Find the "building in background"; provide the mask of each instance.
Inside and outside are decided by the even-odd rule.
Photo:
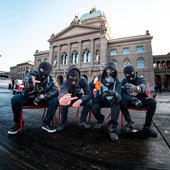
[[[90,81],[95,76],[99,74],[103,69],[108,61],[112,61],[116,63],[118,70],[120,80],[124,77],[123,73],[123,69],[125,65],[129,64],[133,65],[140,74],[144,75],[147,82],[151,89],[153,89],[155,83],[154,78],[153,60],[151,42],[153,38],[148,31],[143,35],[134,36],[116,39],[112,38],[110,28],[104,12],[97,10],[94,7],[90,12],[85,14],[80,17],[76,16],[68,27],[56,34],[52,34],[49,40],[50,46],[49,51],[38,51],[34,54],[35,58],[34,65],[36,66],[45,59],[53,65],[53,70],[52,74],[55,79],[59,77],[66,78],[66,71],[69,66],[73,64],[77,66],[80,70],[82,75],[84,75]]]
[[[157,87],[159,91],[166,90],[170,90],[170,53],[169,53],[165,55],[154,55],[153,58],[153,64],[155,75],[155,84]]]
[[[43,62],[50,62],[49,59],[49,50],[43,51],[39,51],[37,49],[34,55],[34,69],[37,69],[40,63]]]
[[[52,75],[55,80],[61,80],[63,81],[66,77],[66,72],[69,66],[73,64],[77,66],[80,70],[82,75],[88,79],[88,81],[92,80],[94,76],[95,76],[101,73],[107,62],[112,61],[117,65],[118,71],[118,75],[120,80],[124,77],[123,70],[124,67],[129,64],[133,65],[137,72],[145,77],[148,86],[152,91],[156,87],[162,90],[170,90],[170,52],[166,55],[156,55],[152,56],[152,47],[151,43],[153,38],[147,29],[145,35],[140,35],[120,38],[114,39],[111,34],[110,28],[104,12],[95,9],[94,7],[89,13],[83,14],[80,18],[76,15],[75,17],[68,27],[56,34],[52,34],[49,40],[50,49],[45,51],[40,51],[36,50],[34,57],[34,64],[29,62],[22,63],[10,68],[10,77],[17,79],[22,79],[25,75],[27,69],[36,69],[41,62],[46,61],[52,64],[53,68]]]
[[[28,62],[21,63],[16,65],[17,66],[10,67],[10,75],[11,79],[23,79],[27,73],[28,72],[33,70],[34,68],[34,62],[30,61],[26,61]]]

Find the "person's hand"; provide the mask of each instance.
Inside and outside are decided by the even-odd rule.
[[[45,97],[42,93],[40,96],[41,99],[44,99]]]
[[[126,88],[128,93],[136,92],[139,93],[141,89],[139,86],[134,85],[130,83],[126,83],[125,85],[125,89]]]
[[[82,102],[82,100],[80,99],[76,101],[72,104],[72,107],[78,108]]]
[[[79,97],[71,97],[72,94],[68,93],[66,94],[62,97],[59,99],[59,104],[64,106],[68,106],[71,102],[73,100],[75,100]]]
[[[32,80],[32,83],[34,87],[36,83],[41,83],[41,81],[37,80],[36,80],[34,76],[31,76]]]
[[[116,96],[116,91],[112,90],[105,90],[102,92],[104,96],[114,96],[112,97]]]
[[[134,97],[132,99],[132,104],[133,104],[138,108],[142,107],[144,105],[142,103],[138,98]]]

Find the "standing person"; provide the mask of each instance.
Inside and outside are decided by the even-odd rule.
[[[51,64],[50,64],[46,62],[42,62],[38,67],[38,71],[34,71],[27,75],[26,81],[25,81],[27,88],[22,91],[14,96],[11,100],[11,104],[14,117],[14,121],[15,125],[8,131],[8,134],[16,134],[20,131],[21,131],[19,124],[21,107],[27,105],[46,105],[48,108],[47,113],[43,121],[42,129],[48,131],[46,132],[52,133],[56,131],[56,129],[54,129],[50,126],[50,122],[51,122],[56,111],[58,106],[58,91],[52,78],[50,75],[52,68]]]
[[[63,131],[65,128],[67,123],[68,111],[69,107],[71,106],[77,108],[81,106],[83,106],[80,118],[79,126],[89,129],[91,128],[91,125],[86,122],[86,120],[88,113],[91,109],[91,102],[90,100],[91,96],[91,92],[88,84],[86,80],[83,76],[80,75],[80,72],[78,68],[74,65],[73,65],[69,67],[67,73],[67,80],[63,82],[63,83],[60,90],[59,101],[61,113],[61,122],[57,128],[57,131]]]
[[[125,119],[127,122],[123,129],[126,131],[130,131],[133,130],[133,122],[128,110],[128,106],[134,106],[138,108],[143,106],[147,108],[147,109],[144,126],[143,127],[142,132],[148,136],[155,137],[157,136],[157,133],[150,127],[151,125],[152,119],[156,109],[156,102],[153,98],[149,97],[146,93],[146,86],[144,78],[143,78],[136,73],[133,67],[134,66],[126,66],[124,69],[124,73],[125,77],[122,81],[121,83],[122,89],[122,98],[123,100],[121,106],[121,110],[124,115]]]
[[[12,91],[14,89],[15,79],[12,79],[12,89],[11,87]]]
[[[120,104],[121,96],[120,98],[121,92],[121,86],[120,82],[117,77],[117,69],[115,63],[111,62],[109,62],[106,66],[102,73],[93,80],[90,83],[91,92],[92,91],[94,92],[92,98],[92,112],[97,121],[94,127],[96,129],[98,129],[102,127],[104,119],[104,115],[101,112],[101,108],[104,107],[110,107],[111,109],[111,119],[108,123],[108,125],[107,129],[110,136],[111,140],[116,141],[118,140],[118,136],[116,133],[116,128],[118,124],[117,120],[118,121],[120,109]]]

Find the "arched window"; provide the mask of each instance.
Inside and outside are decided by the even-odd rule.
[[[124,64],[123,67],[126,67],[127,65],[131,65],[130,60],[129,58],[125,58],[124,60]]]
[[[96,52],[96,56],[95,60],[96,62],[100,62],[100,52],[97,48]]]
[[[54,58],[53,62],[53,66],[56,67],[57,65],[57,55],[55,55]]]
[[[91,61],[91,55],[89,50],[87,49],[85,49],[83,53],[83,62],[86,63]]]
[[[87,57],[87,62],[90,62],[91,58],[91,55],[89,51],[88,50]]]
[[[72,54],[71,59],[71,63],[74,64],[78,63],[78,52],[76,51],[75,50]]]
[[[157,63],[154,61],[153,65],[154,69],[157,69]]]
[[[61,57],[61,64],[63,65],[67,64],[67,59],[68,57],[66,53],[64,52]]]
[[[142,58],[138,58],[137,61],[137,68],[140,69],[144,68],[145,66],[144,59]]]

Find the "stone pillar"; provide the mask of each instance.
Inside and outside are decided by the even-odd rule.
[[[94,59],[94,39],[91,39],[91,47],[90,51],[91,57],[91,64],[93,67]]]
[[[69,42],[67,45],[67,55],[68,57],[67,62],[68,62],[67,64],[69,67],[70,63],[70,54],[71,50],[70,52],[71,48],[71,44]]]
[[[52,44],[50,46],[49,56],[49,60],[47,61],[51,64],[53,64],[52,61],[54,57],[54,48]]]
[[[60,69],[60,63],[61,51],[61,47],[62,46],[58,45],[58,49],[57,60],[57,69]]]
[[[100,54],[101,64],[102,65],[106,64],[107,60],[107,41],[105,37],[104,36],[100,38],[101,46],[101,50]]]
[[[78,56],[78,66],[81,67],[82,53],[82,42],[81,41],[77,42],[79,43]]]

